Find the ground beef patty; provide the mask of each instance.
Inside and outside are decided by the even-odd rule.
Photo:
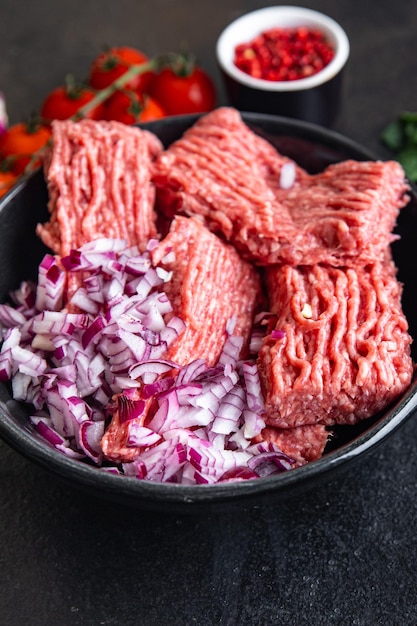
[[[246,349],[252,327],[255,308],[259,304],[261,289],[259,276],[255,268],[241,258],[233,247],[223,242],[196,219],[179,216],[173,221],[170,232],[154,251],[152,261],[173,272],[171,281],[167,282],[165,289],[173,307],[175,315],[179,316],[185,323],[185,330],[169,349],[165,357],[183,365],[197,358],[204,358],[211,366],[217,362],[226,340],[226,327],[229,321],[235,320],[233,334],[244,337],[244,345]],[[168,260],[172,253],[174,258]]]
[[[260,265],[282,263],[294,265],[324,263],[340,266],[373,262],[385,254],[385,249],[393,239],[392,231],[400,208],[407,203],[407,186],[403,170],[397,162],[368,162],[347,161],[331,165],[323,173],[311,175],[293,163],[294,180],[283,184],[283,166],[288,170],[290,159],[278,153],[274,147],[247,127],[235,109],[223,107],[203,117],[156,160],[153,179],[157,187],[157,207],[170,216],[179,212],[189,216],[199,216],[211,230],[220,234],[236,246],[242,256]]]
[[[259,371],[265,399],[267,423],[279,427],[290,427],[308,424],[353,424],[386,408],[410,383],[413,371],[407,322],[401,308],[401,287],[395,277],[394,264],[387,262],[364,268],[335,268],[328,266],[275,266],[266,269],[266,281],[271,310],[277,315],[274,331],[266,337],[258,358]]]

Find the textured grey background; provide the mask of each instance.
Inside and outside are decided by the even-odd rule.
[[[326,484],[297,499],[260,508],[187,516],[144,513],[122,509],[88,498],[29,463],[0,442],[0,624],[5,626],[86,625],[158,626],[162,625],[325,626],[329,624],[364,626],[404,626],[417,624],[416,570],[417,448],[417,424],[414,418],[370,456]],[[219,103],[225,102],[213,51],[217,36],[228,22],[245,12],[264,5],[253,0],[105,0],[93,2],[40,0],[24,5],[13,0],[0,0],[0,89],[6,93],[11,122],[19,121],[38,108],[47,91],[60,84],[68,70],[83,79],[93,58],[104,45],[136,45],[151,55],[187,45],[219,84]],[[352,49],[347,71],[343,107],[334,128],[384,156],[379,137],[382,127],[404,109],[417,110],[416,3],[398,0],[316,0],[301,4],[323,11],[340,21],[350,37]]]

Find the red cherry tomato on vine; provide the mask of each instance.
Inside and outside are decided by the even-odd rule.
[[[156,99],[165,110],[168,115],[208,112],[214,108],[216,103],[216,91],[213,82],[207,73],[197,66],[194,66],[188,74],[183,75],[176,73],[170,68],[166,68],[155,74],[150,85],[149,90],[150,95]]]
[[[21,174],[31,160],[33,154],[45,146],[49,140],[52,132],[45,126],[32,121],[28,123],[22,122],[10,126],[0,137],[0,156],[8,160],[11,165],[11,169],[14,174]],[[34,166],[39,165],[39,161],[35,161]]]
[[[17,180],[17,176],[11,172],[7,171],[7,172],[0,171],[0,197],[4,195],[10,189],[11,189]]]
[[[105,108],[105,118],[108,120],[113,120],[121,122],[128,125],[132,125],[138,122],[144,122],[151,121],[165,117],[166,114],[162,107],[152,98],[146,95],[142,96],[134,92],[115,92],[108,101]]]
[[[89,83],[94,89],[101,90],[107,87],[121,76],[133,65],[145,63],[150,59],[147,56],[135,48],[125,46],[123,47],[114,47],[101,53],[93,62],[90,69]],[[149,83],[151,76],[151,72],[146,72],[132,78],[124,87],[130,89],[138,91],[145,92]]]
[[[94,98],[95,94],[93,90],[68,80],[65,86],[60,86],[50,92],[43,102],[40,110],[40,114],[43,119],[47,121],[51,121],[55,119],[62,120],[68,119],[76,115],[80,108],[87,104]],[[101,119],[103,106],[99,105],[87,113],[83,116],[95,120]]]

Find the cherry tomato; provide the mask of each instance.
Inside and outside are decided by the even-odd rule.
[[[65,86],[59,86],[48,94],[41,107],[40,112],[41,117],[48,122],[54,119],[63,120],[68,119],[76,115],[79,109],[92,100],[95,96],[95,92],[87,87],[81,85],[77,85],[72,79],[67,78]],[[83,116],[92,119],[101,119],[102,111],[102,106],[99,105]]]
[[[10,126],[0,137],[0,155],[11,163],[11,169],[14,174],[20,174],[30,162],[33,154],[45,146],[51,135],[50,129],[38,123],[32,121],[28,123],[22,122]],[[34,166],[39,165],[39,161],[35,161]]]
[[[95,90],[101,90],[107,87],[121,76],[133,65],[145,63],[149,60],[147,56],[135,48],[125,46],[123,47],[114,47],[107,51],[102,52],[93,62],[90,69],[89,83]],[[151,76],[151,72],[146,72],[132,78],[125,87],[137,91],[146,92]]]
[[[145,122],[163,118],[166,114],[162,107],[152,98],[146,95],[142,96],[134,92],[124,92],[120,91],[114,93],[109,100],[105,108],[105,118],[108,120],[115,120],[128,125],[132,125],[138,122]]]
[[[216,103],[216,91],[213,82],[206,72],[197,66],[194,65],[189,73],[184,75],[175,72],[170,68],[166,68],[155,74],[150,85],[149,90],[150,95],[160,103],[168,115],[208,112],[214,108]]]
[[[4,172],[0,170],[0,197],[4,195],[10,189],[11,189],[17,180],[17,176],[11,172],[10,171]]]

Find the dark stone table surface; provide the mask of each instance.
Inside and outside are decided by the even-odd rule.
[[[346,625],[359,626],[404,626],[417,624],[417,420],[412,418],[369,456],[304,495],[263,506],[189,515],[156,513],[121,508],[87,496],[21,457],[4,443],[0,443],[0,624],[4,626],[95,625],[186,626],[269,626],[273,625],[298,626]],[[237,16],[264,5],[254,0],[104,0],[93,2],[40,0],[30,3],[2,0],[0,24],[0,90],[5,91],[11,123],[22,120],[38,107],[48,91],[59,84],[68,70],[83,79],[91,61],[103,45],[136,45],[151,55],[186,45],[217,81],[220,103],[226,102],[214,55],[215,40],[223,27]],[[343,25],[352,43],[342,106],[335,129],[385,157],[379,138],[382,128],[404,109],[417,110],[417,4],[403,0],[306,0],[303,4],[331,15]]]

